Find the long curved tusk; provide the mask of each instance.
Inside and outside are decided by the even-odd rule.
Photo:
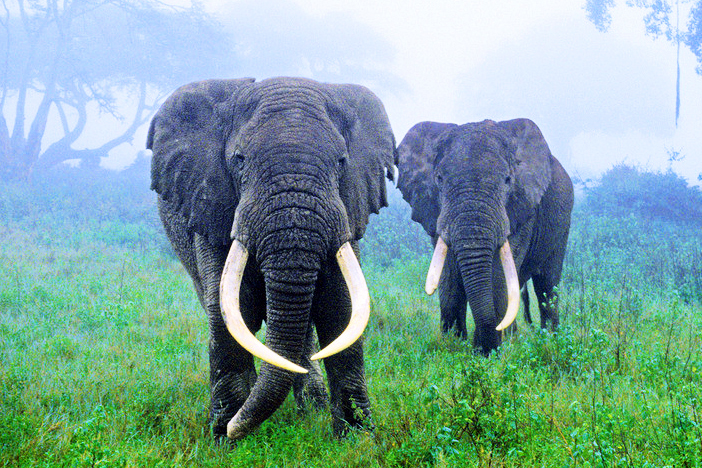
[[[337,261],[349,290],[351,301],[352,310],[349,323],[345,330],[331,343],[311,357],[312,360],[322,359],[337,353],[351,346],[362,334],[368,322],[370,314],[370,298],[366,282],[357,258],[350,244],[346,242],[341,247],[336,254]]]
[[[519,306],[520,289],[518,276],[509,243],[506,239],[505,242],[500,249],[499,253],[507,287],[508,297],[508,303],[505,315],[501,323],[495,329],[500,331],[508,327],[516,318]]]
[[[434,293],[438,286],[448,250],[447,244],[439,235],[435,248],[427,275],[425,286],[425,290],[426,294],[431,295]]]
[[[291,362],[265,346],[253,335],[244,322],[240,308],[240,288],[248,256],[247,250],[239,241],[234,240],[227,257],[220,283],[220,303],[223,317],[228,330],[235,340],[245,349],[255,356],[271,364],[293,372],[302,373],[307,373],[307,370]]]

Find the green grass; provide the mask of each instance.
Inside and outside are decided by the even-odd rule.
[[[137,216],[83,216],[78,220],[37,208],[29,217],[8,209],[0,221],[0,435],[0,466],[37,467],[201,466],[292,467],[521,467],[702,467],[702,279],[699,274],[700,235],[669,224],[652,225],[632,219],[630,229],[618,232],[619,221],[577,211],[561,291],[562,329],[555,335],[527,327],[521,317],[517,334],[506,341],[499,354],[486,359],[473,354],[469,343],[439,334],[438,298],[425,296],[421,288],[430,257],[416,252],[429,244],[398,250],[388,219],[395,223],[398,215],[373,217],[373,228],[387,238],[371,237],[364,245],[363,265],[372,296],[372,317],[365,336],[366,370],[376,431],[353,433],[344,440],[334,439],[327,410],[299,414],[291,397],[259,430],[233,447],[213,442],[205,423],[208,398],[207,323],[186,273],[169,250],[153,218],[140,222]],[[392,260],[387,245],[400,257]]]

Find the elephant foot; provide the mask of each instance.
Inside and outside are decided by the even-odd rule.
[[[293,392],[297,406],[300,411],[305,411],[310,408],[322,409],[327,407],[328,401],[328,395],[322,374],[320,366],[318,362],[311,362],[308,374],[300,374],[296,376],[293,385]]]
[[[473,346],[474,350],[486,358],[494,351],[496,351],[501,343],[501,333],[491,328],[482,331],[479,327],[476,327],[473,339]]]
[[[221,375],[215,382],[211,383],[211,400],[209,412],[208,422],[212,429],[213,436],[218,439],[227,437],[227,425],[241,407],[248,396],[256,380],[256,372],[252,370],[241,373],[232,373]]]

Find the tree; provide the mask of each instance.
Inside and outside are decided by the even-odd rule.
[[[219,75],[229,63],[233,46],[228,35],[196,2],[189,8],[169,7],[157,0],[3,0],[0,15],[0,156],[0,178],[27,178],[35,170],[49,167],[69,159],[78,159],[87,165],[95,165],[114,148],[131,140],[138,128],[148,121],[165,95],[178,85],[197,79]],[[84,132],[89,119],[98,118],[101,114],[118,118],[126,128],[108,141],[91,148],[77,149],[71,147]],[[45,135],[49,124],[61,129],[59,137],[45,146]],[[136,104],[128,116],[119,102],[126,97]]]
[[[670,168],[665,172],[651,172],[637,167],[621,163],[614,166],[602,175],[597,185],[585,188],[587,206],[593,213],[625,218],[631,214],[644,219],[655,219],[687,225],[702,226],[702,192],[697,186],[690,186],[686,180]]]
[[[673,42],[677,48],[676,115],[676,126],[679,117],[680,103],[680,69],[679,64],[680,44],[686,45],[697,58],[697,73],[702,75],[702,0],[627,0],[627,5],[642,8],[647,12],[644,18],[646,33],[656,38],[663,36],[669,41]],[[586,0],[585,9],[588,17],[601,32],[607,31],[611,23],[610,8],[615,6],[615,0]],[[681,29],[680,24],[681,3],[683,8],[689,9],[686,28]]]

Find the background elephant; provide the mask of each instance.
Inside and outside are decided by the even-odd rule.
[[[399,189],[412,208],[412,219],[420,223],[433,240],[436,248],[427,280],[427,292],[432,293],[438,281],[442,328],[445,333],[454,327],[461,337],[466,337],[466,304],[470,305],[475,323],[474,345],[487,354],[500,344],[501,336],[497,328],[499,322],[508,312],[499,329],[506,327],[516,314],[519,300],[519,287],[531,278],[539,301],[542,327],[558,325],[557,299],[554,288],[559,283],[569,229],[573,200],[572,182],[560,163],[553,157],[538,127],[527,118],[501,122],[487,121],[462,125],[422,122],[411,128],[399,146]],[[508,306],[507,288],[510,292]]]
[[[342,433],[348,424],[357,425],[370,416],[360,337],[366,322],[369,305],[368,292],[357,261],[358,247],[370,214],[387,205],[384,179],[393,175],[395,142],[383,105],[370,91],[360,86],[323,84],[303,79],[279,78],[256,82],[252,79],[203,81],[181,87],[170,96],[152,120],[146,147],[153,150],[152,187],[158,194],[159,210],[167,235],[191,278],[209,321],[209,345],[211,398],[210,417],[214,433],[236,439],[247,435],[278,408],[292,388],[300,405],[306,394],[319,404],[327,399],[318,363],[310,359],[315,331],[324,350],[317,358],[338,352],[325,358],[335,432]],[[266,321],[265,347],[252,334]],[[265,360],[257,377],[251,352]],[[345,342],[325,348],[343,333]]]

